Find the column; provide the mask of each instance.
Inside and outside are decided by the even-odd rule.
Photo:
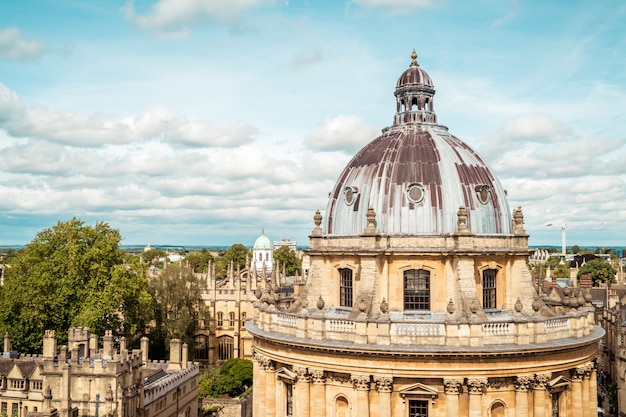
[[[573,415],[577,414],[583,416],[582,409],[583,411],[582,392],[582,381],[584,374],[584,370],[582,367],[578,367],[573,371],[572,378],[571,390],[572,398],[571,404],[572,408],[570,411]]]
[[[260,355],[254,352],[253,371],[253,384],[257,393],[263,393],[265,390],[266,375],[263,369],[263,362],[267,359],[262,355]],[[265,396],[257,395],[253,397],[253,415],[256,417],[263,417],[265,408]]]
[[[362,375],[354,374],[350,376],[357,392],[357,405],[356,403],[357,410],[356,414],[360,417],[369,417],[370,414],[369,409],[369,399],[370,379],[370,375]]]
[[[265,382],[265,406],[264,410],[266,416],[276,416],[276,387],[277,383],[276,378],[276,373],[275,366],[274,362],[266,358],[262,365],[266,375]]]
[[[589,379],[589,400],[591,404],[590,407],[591,410],[597,410],[598,405],[597,402],[597,372],[594,361],[591,364],[592,367],[591,372]]]
[[[515,417],[528,417],[528,390],[533,379],[533,376],[519,376],[514,380],[515,396]]]
[[[325,383],[326,379],[325,374],[323,370],[313,369],[309,369],[313,382],[310,393],[311,399],[310,415],[317,416],[326,416],[326,400]]]
[[[301,417],[310,417],[310,388],[311,376],[306,368],[300,367],[295,367],[294,370],[297,375],[297,380],[295,386],[296,392],[294,396],[294,415]]]
[[[592,363],[589,362],[581,367],[583,380],[582,381],[581,393],[582,399],[583,408],[582,413],[582,417],[593,417],[596,412],[597,412],[597,408],[590,408],[592,407],[590,395],[590,378],[593,367]]]
[[[545,373],[541,374],[537,374],[533,382],[533,399],[534,417],[544,416],[548,414],[546,414],[546,385],[550,378],[552,373]]]
[[[469,417],[482,417],[482,397],[484,390],[488,383],[487,378],[468,378],[469,402]]]
[[[463,378],[452,378],[444,378],[443,380],[444,388],[446,396],[446,417],[459,417],[459,394],[462,392]]]
[[[379,398],[379,417],[391,417],[391,393],[393,389],[393,378],[386,376],[375,376],[374,381],[376,382]]]

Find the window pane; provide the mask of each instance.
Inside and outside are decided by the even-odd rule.
[[[419,269],[421,270],[409,270],[404,272],[404,310],[430,310],[430,272],[425,270]]]
[[[353,303],[353,285],[352,270],[344,268],[345,269],[339,269],[340,277],[340,306],[348,307],[352,307]]]
[[[492,269],[487,270],[483,271],[483,309],[496,309],[496,270]]]
[[[428,417],[428,401],[422,400],[409,400],[409,417]]]

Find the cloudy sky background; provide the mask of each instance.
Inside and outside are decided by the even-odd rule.
[[[436,87],[435,106],[439,121],[475,149],[492,165],[509,196],[511,209],[521,204],[531,245],[561,245],[561,225],[567,225],[567,245],[626,246],[626,5],[623,1],[381,0],[143,0],[127,1],[31,0],[0,2],[0,246],[31,242],[37,231],[76,216],[90,224],[103,220],[121,231],[125,244],[215,245],[252,244],[263,228],[270,239],[291,238],[306,246],[316,208],[324,211],[331,186],[352,155],[391,123],[395,111],[394,86],[399,75],[409,66],[411,49],[416,48],[420,65],[430,74]]]

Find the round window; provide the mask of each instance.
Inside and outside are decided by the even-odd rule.
[[[476,190],[478,198],[481,204],[486,204],[489,202],[490,196],[490,187],[487,185],[481,185],[476,187]]]
[[[422,185],[420,184],[415,183],[408,186],[407,191],[407,196],[410,201],[414,203],[418,203],[422,201],[424,198],[424,189]]]
[[[344,190],[345,203],[348,205],[352,205],[354,203],[355,199],[356,190],[355,190],[351,187],[345,187]]]

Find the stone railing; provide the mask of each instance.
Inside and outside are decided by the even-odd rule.
[[[297,338],[321,341],[338,341],[359,344],[390,345],[412,345],[423,346],[427,345],[450,346],[483,346],[509,344],[514,345],[538,344],[565,339],[575,339],[590,335],[596,330],[592,309],[585,309],[559,317],[549,317],[517,315],[510,315],[506,318],[458,320],[439,316],[429,319],[421,318],[411,322],[404,317],[397,319],[386,317],[370,320],[362,318],[350,319],[317,312],[309,314],[294,314],[263,308],[254,322],[252,332],[271,332]]]

